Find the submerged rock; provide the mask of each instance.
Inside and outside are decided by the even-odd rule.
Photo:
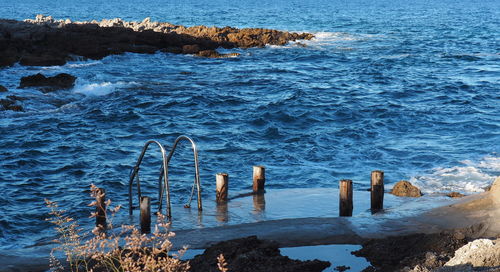
[[[293,260],[280,254],[279,246],[276,243],[258,239],[254,236],[242,238],[218,243],[206,249],[202,255],[197,255],[189,262],[191,267],[190,271],[195,272],[219,272],[217,258],[222,253],[228,265],[228,271],[249,272],[269,271],[282,272],[312,272],[316,271],[319,272],[330,266],[330,262],[317,260],[307,261]]]
[[[7,88],[3,87],[5,86],[0,85],[0,92],[7,92],[8,91]]]
[[[8,99],[0,99],[0,110],[4,110],[2,111],[8,110],[15,111],[19,112],[24,110],[22,106],[18,105],[16,105],[16,102],[12,100]]]
[[[465,196],[465,195],[458,192],[450,192],[452,193],[448,193],[446,196],[453,198],[460,198]]]
[[[187,27],[160,22],[153,22],[148,18],[140,22],[128,22],[117,18],[108,20],[84,22],[73,22],[69,20],[56,20],[49,16],[37,15],[35,19],[22,21],[10,20],[0,20],[0,66],[8,66],[18,62],[22,65],[47,66],[64,64],[74,56],[80,56],[91,59],[100,59],[109,55],[127,52],[142,53],[153,53],[159,50],[172,53],[195,54],[207,50],[212,50],[210,54],[204,52],[199,56],[218,57],[225,57],[212,52],[221,47],[226,49],[237,48],[262,47],[268,44],[273,45],[283,45],[291,41],[314,38],[313,34],[305,33],[295,33],[259,28],[247,28],[241,29],[229,27],[220,28],[216,27],[199,26]]]
[[[218,52],[215,50],[202,50],[204,51],[199,51],[196,55],[201,57],[214,58],[222,58],[235,57],[241,55],[238,53],[232,53],[222,54]]]
[[[20,88],[33,87],[43,87],[41,91],[48,92],[63,89],[73,88],[76,77],[65,73],[62,73],[52,77],[46,77],[39,73],[31,76],[21,77]]]
[[[391,192],[393,195],[405,197],[418,197],[422,196],[422,194],[419,188],[413,185],[410,182],[403,180],[395,184]]]

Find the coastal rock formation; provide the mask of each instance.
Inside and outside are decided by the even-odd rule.
[[[0,85],[0,92],[7,92],[8,91],[7,88],[3,87],[5,86]]]
[[[254,236],[244,238],[236,239],[218,243],[206,249],[202,255],[197,255],[189,262],[191,267],[191,272],[213,272],[220,271],[217,266],[217,257],[222,253],[228,265],[228,271],[251,272],[267,271],[280,272],[320,272],[330,266],[330,262],[317,260],[305,261],[293,260],[280,254],[279,246],[276,243],[258,239]]]
[[[314,38],[313,34],[305,33],[295,33],[259,28],[248,28],[240,29],[229,27],[224,28],[201,26],[186,27],[167,23],[153,22],[148,18],[140,22],[128,22],[118,19],[84,22],[73,22],[69,20],[55,20],[49,16],[37,15],[35,19],[22,21],[10,20],[0,20],[0,66],[7,66],[18,62],[22,65],[44,66],[57,65],[63,65],[74,56],[80,56],[90,59],[100,59],[109,55],[127,52],[138,53],[153,53],[160,50],[165,52],[189,54],[197,54],[204,57],[224,57],[224,55],[214,53],[216,49],[220,47],[228,49],[237,48],[261,47],[267,45],[283,45],[291,41]]]
[[[457,239],[453,233],[438,233],[434,234],[416,234],[404,236],[396,236],[383,239],[377,239],[371,240],[363,244],[363,248],[352,253],[360,257],[365,257],[374,267],[374,271],[398,271],[408,267],[413,267],[419,264],[427,263],[427,265],[434,267],[441,266],[452,257],[455,251],[468,242],[464,239]]]
[[[405,197],[418,197],[422,196],[420,189],[415,186],[413,186],[410,182],[403,180],[395,184],[391,192],[393,195]]]
[[[34,75],[23,77],[21,79],[20,88],[33,87],[43,87],[41,91],[46,92],[55,91],[55,90],[72,88],[77,77],[64,73],[62,73],[52,77],[46,77],[39,73]]]

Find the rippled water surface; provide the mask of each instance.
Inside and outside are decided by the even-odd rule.
[[[336,188],[340,178],[353,179],[357,190],[368,187],[370,170],[383,169],[389,185],[401,179],[410,179],[428,193],[454,190],[465,192],[481,191],[500,171],[500,1],[495,1],[266,1],[130,1],[124,0],[84,1],[1,0],[0,17],[16,19],[33,18],[38,12],[61,19],[84,20],[119,17],[129,20],[141,20],[145,17],[177,24],[272,28],[316,33],[315,40],[283,46],[236,50],[242,56],[228,59],[207,59],[190,56],[159,53],[150,55],[126,54],[95,61],[72,62],[60,67],[12,67],[0,69],[0,83],[10,90],[1,97],[14,94],[28,99],[22,102],[25,113],[0,112],[0,208],[0,248],[22,247],[48,235],[43,198],[58,200],[74,217],[85,217],[88,212],[88,188],[91,183],[104,187],[116,203],[126,204],[129,172],[146,140],[155,138],[168,147],[180,133],[191,136],[198,144],[203,195],[207,202],[213,199],[215,172],[229,172],[231,190],[244,191],[251,187],[252,165],[266,165],[268,188]],[[190,151],[183,144],[173,159],[170,171],[173,202],[179,204],[187,200],[193,175]],[[73,89],[44,94],[36,89],[18,89],[20,77],[38,73],[49,75],[65,72],[79,77]],[[141,177],[146,190],[154,195],[160,155],[154,150],[146,158]]]

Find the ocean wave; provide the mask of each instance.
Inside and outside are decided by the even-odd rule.
[[[78,84],[73,88],[73,92],[78,93],[80,93],[89,96],[100,96],[109,94],[115,91],[119,88],[123,88],[131,86],[138,84],[134,82],[124,82],[120,81],[115,83],[109,82],[96,83],[82,84]]]
[[[476,162],[468,160],[460,161],[461,165],[445,168],[434,168],[431,173],[425,175],[412,177],[410,182],[419,187],[425,193],[438,193],[455,191],[464,193],[483,192],[487,186],[489,186],[500,173],[500,157],[487,156]]]

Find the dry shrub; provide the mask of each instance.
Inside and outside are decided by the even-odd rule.
[[[169,255],[172,245],[169,239],[175,234],[169,230],[169,226],[166,219],[162,214],[158,214],[158,220],[153,233],[149,235],[143,234],[134,226],[128,225],[122,225],[119,231],[113,228],[112,219],[120,209],[120,205],[110,209],[111,200],[107,200],[105,212],[111,216],[106,230],[96,227],[89,233],[83,234],[82,230],[74,219],[66,215],[64,210],[60,210],[57,203],[45,199],[46,204],[50,209],[48,221],[54,224],[59,237],[56,241],[58,245],[51,253],[50,260],[51,271],[69,271],[73,272],[86,271],[98,272],[103,271],[119,272],[124,271],[130,272],[153,271],[181,272],[189,270],[189,263],[180,260],[187,248],[182,249],[173,258]],[[62,251],[66,257],[67,264],[65,268],[53,253],[58,250]],[[94,200],[100,192],[96,186],[91,185],[91,196]],[[92,213],[90,217],[95,217],[97,213]],[[88,206],[97,205],[95,201]]]

